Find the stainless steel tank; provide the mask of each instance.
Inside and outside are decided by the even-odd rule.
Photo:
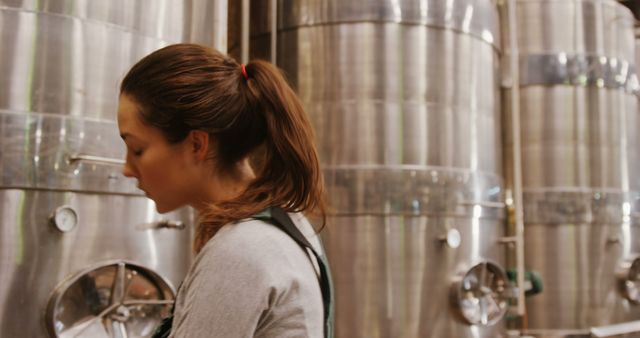
[[[520,95],[521,147],[523,176],[526,269],[539,272],[544,284],[544,292],[527,300],[528,333],[538,337],[565,336],[572,334],[589,334],[589,328],[638,318],[638,309],[619,287],[629,281],[629,275],[619,271],[624,265],[624,260],[632,258],[632,242],[636,242],[637,195],[640,187],[637,134],[638,122],[634,92],[637,86],[634,70],[633,17],[628,10],[614,1],[604,0],[575,0],[569,1],[523,0],[517,2],[518,46],[520,57]],[[511,141],[506,144],[505,153],[512,154]]]
[[[131,65],[151,51],[173,42],[195,41],[226,50],[226,3],[222,1],[159,1],[155,0],[63,1],[1,0],[0,8],[0,120],[0,337],[106,337],[144,337],[150,334],[162,313],[166,312],[191,260],[191,232],[187,226],[193,223],[193,211],[184,209],[161,216],[156,213],[154,204],[135,186],[135,180],[125,178],[119,173],[125,150],[115,122],[119,82]]]
[[[325,231],[325,243],[332,267],[336,291],[336,337],[501,337],[504,333],[503,317],[507,306],[504,250],[497,241],[504,235],[503,223],[504,217],[502,186],[498,62],[499,40],[497,11],[490,1],[343,1],[285,0],[278,3],[277,63],[289,77],[313,120],[326,180],[331,211]],[[252,54],[265,56],[265,29],[255,28]],[[251,12],[269,13],[264,7]],[[252,16],[252,22],[269,22]],[[255,1],[251,6],[260,6],[267,2]]]

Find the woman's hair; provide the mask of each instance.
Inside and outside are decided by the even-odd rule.
[[[249,217],[270,206],[278,206],[289,212],[310,211],[321,216],[324,226],[325,210],[323,195],[323,181],[314,140],[313,130],[301,103],[278,69],[266,61],[251,61],[243,67],[234,60],[215,50],[194,44],[176,44],[158,50],[139,61],[127,74],[121,84],[120,92],[133,98],[139,104],[142,121],[160,129],[170,144],[185,140],[191,130],[207,131],[215,146],[215,164],[221,171],[231,168],[240,160],[250,158],[256,177],[237,198],[209,205],[201,215],[195,238],[194,248],[197,253],[223,225]]]

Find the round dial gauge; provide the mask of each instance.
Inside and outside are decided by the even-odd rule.
[[[74,209],[69,206],[61,206],[56,209],[51,217],[51,222],[55,225],[57,229],[63,232],[68,232],[75,228],[78,222],[78,216]]]
[[[446,234],[445,241],[448,246],[455,249],[459,247],[461,243],[461,235],[459,231],[455,229],[449,229]]]

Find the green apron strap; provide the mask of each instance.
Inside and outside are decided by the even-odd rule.
[[[314,255],[320,268],[320,275],[319,280],[324,306],[324,327],[325,337],[329,338],[333,338],[334,330],[333,286],[328,262],[324,255],[319,255],[306,238],[295,225],[287,213],[282,209],[278,207],[272,207],[269,209],[271,216],[272,223],[286,233],[308,254],[309,250]]]

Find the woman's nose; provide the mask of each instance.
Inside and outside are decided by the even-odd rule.
[[[122,174],[126,177],[136,177],[135,173],[129,161],[126,161],[122,169]]]

